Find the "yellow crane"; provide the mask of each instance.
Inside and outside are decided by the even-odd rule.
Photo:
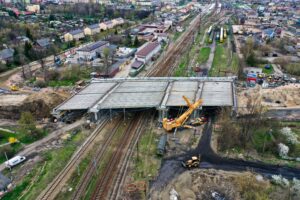
[[[186,111],[179,117],[173,120],[170,120],[166,118],[163,119],[163,128],[167,131],[171,131],[175,128],[177,128],[185,126],[184,124],[195,109],[197,109],[203,102],[203,100],[201,99],[197,100],[194,104],[191,103],[187,97],[183,96],[183,98],[186,102],[188,106],[189,107],[187,111]]]

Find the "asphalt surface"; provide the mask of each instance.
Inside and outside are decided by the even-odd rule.
[[[23,150],[16,155],[26,156],[26,157],[37,152],[36,148],[43,145],[48,142],[58,137],[66,132],[76,128],[82,125],[85,121],[81,119],[71,124],[66,125],[50,133],[45,137],[42,139],[30,144],[25,146]],[[0,171],[2,171],[5,169],[5,165],[3,162],[0,166]]]
[[[210,120],[205,126],[202,136],[196,149],[190,151],[186,153],[181,155],[177,155],[163,160],[159,174],[156,180],[151,183],[151,190],[161,190],[174,178],[187,170],[181,166],[181,162],[189,159],[193,156],[201,154],[201,158],[200,169],[213,169],[229,171],[240,171],[238,172],[248,171],[255,172],[267,178],[271,178],[272,175],[281,175],[287,179],[291,179],[295,178],[300,179],[300,169],[283,166],[267,164],[262,162],[246,161],[245,160],[233,159],[219,156],[212,149],[210,144],[212,132],[212,121]]]

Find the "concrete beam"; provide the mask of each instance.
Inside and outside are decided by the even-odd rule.
[[[159,108],[157,109],[160,110],[168,108],[166,106],[166,105],[168,101],[170,95],[174,82],[169,82],[166,90],[165,93],[163,100],[162,100]]]
[[[118,83],[116,84],[111,88],[107,94],[106,94],[99,100],[97,102],[89,111],[90,112],[97,112],[102,108],[100,107],[102,102],[109,97],[109,95],[113,93],[121,84],[122,83]]]

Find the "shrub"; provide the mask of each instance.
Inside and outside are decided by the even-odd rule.
[[[36,81],[34,85],[37,87],[43,88],[46,87],[46,83],[43,81],[40,80]]]

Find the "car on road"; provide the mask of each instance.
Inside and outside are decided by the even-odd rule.
[[[23,163],[26,159],[26,157],[24,156],[16,156],[12,158],[5,162],[6,167],[9,168],[13,167],[21,163],[22,161]]]

